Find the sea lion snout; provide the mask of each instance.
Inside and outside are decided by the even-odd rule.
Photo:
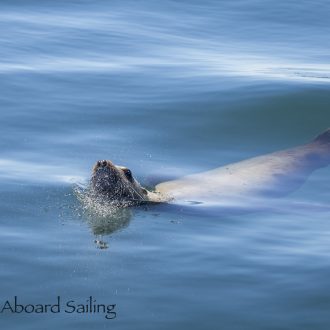
[[[113,188],[118,180],[118,172],[117,168],[113,165],[111,161],[105,160],[100,160],[95,163],[95,164],[93,168],[92,180],[92,184],[94,188],[98,191],[103,192],[110,192],[114,189]]]
[[[97,166],[102,167],[108,166],[107,165],[107,161],[105,160],[101,160],[97,162]]]
[[[101,169],[107,168],[112,169],[110,168],[114,169],[115,167],[115,166],[111,161],[107,160],[98,160],[95,164],[93,168],[93,173],[97,173],[95,172]]]

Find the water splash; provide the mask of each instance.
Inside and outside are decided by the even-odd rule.
[[[131,205],[128,202],[124,205],[123,203],[119,204],[113,201],[110,201],[95,195],[90,189],[88,185],[80,185],[76,184],[73,188],[74,193],[80,203],[82,211],[83,218],[91,229],[95,237],[95,243],[98,248],[103,249],[107,248],[107,244],[103,239],[103,235],[109,235],[128,226],[133,215],[132,209],[127,207]]]

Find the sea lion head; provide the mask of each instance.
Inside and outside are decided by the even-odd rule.
[[[148,193],[133,176],[131,171],[126,167],[114,165],[110,160],[99,160],[94,166],[91,181],[91,187],[94,193],[98,196],[106,197],[108,199],[112,201],[136,204],[142,203],[148,201]]]

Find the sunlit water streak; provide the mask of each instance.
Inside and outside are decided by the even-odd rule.
[[[67,167],[59,165],[50,165],[39,163],[23,162],[19,160],[0,159],[0,177],[4,179],[8,180],[39,183],[69,183],[84,182],[86,178],[82,175],[77,175],[77,172]]]
[[[80,72],[109,73],[132,72],[137,74],[146,70],[157,69],[157,74],[175,76],[180,78],[206,76],[226,76],[247,77],[256,79],[287,80],[329,83],[330,69],[326,55],[326,48],[305,47],[300,49],[306,42],[312,42],[313,28],[310,36],[296,38],[287,36],[288,42],[283,39],[278,40],[277,34],[282,35],[286,29],[286,25],[269,23],[262,40],[252,38],[248,39],[239,35],[236,26],[229,20],[237,14],[228,2],[221,5],[213,4],[218,11],[205,12],[218,18],[228,30],[222,30],[223,26],[211,21],[215,29],[211,34],[208,19],[198,15],[198,10],[207,10],[207,7],[192,6],[186,13],[180,12],[182,16],[179,23],[170,11],[171,7],[166,8],[162,14],[152,9],[148,10],[137,7],[134,12],[115,5],[112,11],[101,13],[94,10],[86,12],[81,10],[75,14],[65,15],[60,11],[55,14],[47,10],[36,12],[27,11],[23,13],[8,11],[1,14],[0,18],[5,29],[12,25],[22,25],[25,29],[8,29],[9,35],[3,33],[2,63],[0,63],[0,73],[16,73],[25,72],[54,74]],[[243,21],[248,36],[255,31],[254,21],[250,21],[248,10],[247,17]],[[85,32],[95,33],[95,43],[100,50],[91,48],[91,41],[86,39]],[[40,56],[31,55],[23,50],[32,47],[37,42]],[[79,47],[73,47],[69,44],[74,42],[76,37],[80,42]],[[301,29],[300,34],[306,33],[303,27],[297,26],[297,30]],[[54,47],[59,49],[59,54],[54,56]],[[322,39],[322,35],[315,35],[315,40]],[[180,6],[172,7],[180,11]],[[12,35],[22,42],[17,42]],[[321,42],[319,47],[326,47]]]

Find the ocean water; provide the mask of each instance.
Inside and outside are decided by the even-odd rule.
[[[0,326],[12,329],[89,329],[93,328],[134,329],[291,329],[330,329],[330,254],[329,167],[315,171],[300,189],[286,198],[270,202],[264,211],[232,214],[224,209],[200,210],[198,206],[182,209],[164,205],[127,208],[110,215],[102,215],[86,210],[75,193],[75,187],[88,183],[93,165],[98,159],[111,159],[117,164],[128,166],[141,183],[149,187],[164,180],[206,170],[254,156],[305,143],[330,126],[330,3],[326,1],[259,0],[155,1],[13,1],[0,2],[0,151],[0,237],[1,271],[0,309],[8,302],[13,305],[15,295],[20,304],[55,304],[59,296],[62,304],[60,313],[13,313],[7,308],[0,313]],[[103,312],[65,313],[64,303],[87,304],[90,296],[96,304],[115,305],[116,318],[109,320]]]

